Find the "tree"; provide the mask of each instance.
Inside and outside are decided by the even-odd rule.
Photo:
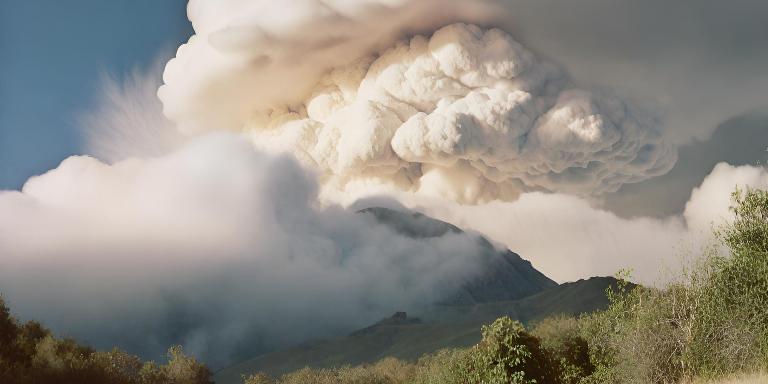
[[[505,316],[494,321],[491,325],[482,327],[482,341],[470,350],[466,372],[470,383],[497,384],[503,384],[554,383],[556,379],[549,360],[541,348],[538,340],[526,332],[522,324]]]
[[[30,321],[21,325],[11,316],[8,308],[0,296],[0,384],[54,384],[67,383],[92,384],[211,384],[209,370],[193,358],[185,355],[180,347],[173,347],[168,351],[168,364],[160,365],[151,362],[143,362],[137,357],[116,348],[106,352],[98,352],[71,339],[59,339],[37,322]]]

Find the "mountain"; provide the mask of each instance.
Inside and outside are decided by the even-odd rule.
[[[556,286],[555,282],[534,268],[531,263],[510,250],[499,251],[484,237],[478,236],[477,240],[483,253],[478,258],[478,262],[483,262],[481,274],[472,280],[466,282],[458,292],[447,292],[442,304],[467,304],[519,299]],[[376,207],[359,210],[359,214],[371,215],[378,222],[405,236],[413,238],[427,238],[443,236],[448,233],[464,233],[461,229],[448,223],[434,219],[419,213],[408,211],[400,211],[386,208]]]
[[[261,371],[274,376],[308,366],[317,367],[329,367],[349,364],[354,365],[374,362],[385,357],[394,357],[413,360],[427,353],[450,347],[466,347],[476,344],[481,338],[480,327],[505,314],[528,324],[554,314],[568,314],[575,315],[605,308],[608,304],[605,289],[616,284],[616,280],[609,277],[596,277],[591,279],[562,284],[522,299],[464,305],[436,305],[412,316],[399,312],[368,327],[355,331],[344,337],[327,340],[317,340],[308,342],[283,350],[265,354],[224,369],[215,374],[214,379],[217,384],[234,384],[242,382],[241,376]]]
[[[308,366],[323,367],[373,362],[389,356],[405,359],[414,359],[442,348],[471,346],[480,340],[480,327],[505,314],[526,323],[555,314],[579,314],[605,308],[608,303],[604,290],[617,282],[614,278],[599,277],[559,285],[537,270],[529,262],[510,250],[498,250],[484,237],[476,236],[482,252],[478,259],[483,265],[480,275],[465,282],[457,292],[446,292],[444,299],[411,314],[399,312],[372,325],[352,332],[346,336],[325,340],[313,340],[290,348],[261,355],[216,372],[215,378],[216,384],[233,384],[242,382],[241,376],[261,371],[275,376]],[[357,211],[362,215],[368,215],[378,222],[405,236],[418,239],[444,236],[449,233],[464,233],[460,228],[418,213],[377,207]]]

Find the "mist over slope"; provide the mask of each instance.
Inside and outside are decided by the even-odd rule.
[[[247,375],[261,371],[275,376],[308,366],[317,368],[372,363],[386,357],[395,357],[407,360],[413,360],[443,348],[469,347],[480,341],[480,327],[502,316],[509,316],[529,324],[548,316],[559,314],[576,315],[605,308],[609,304],[604,291],[615,284],[616,280],[612,278],[592,278],[559,285],[521,299],[462,305],[441,305],[427,307],[412,313],[397,313],[365,328],[356,331],[342,337],[309,341],[289,348],[254,357],[216,372],[215,379],[218,384],[239,383],[241,373]]]
[[[30,180],[21,192],[0,192],[0,270],[0,289],[13,307],[26,317],[42,319],[56,329],[104,348],[116,344],[151,357],[160,356],[169,344],[181,343],[209,362],[226,361],[241,348],[252,349],[294,341],[323,332],[335,333],[375,319],[395,308],[430,302],[478,272],[482,257],[492,257],[478,246],[475,235],[450,233],[429,239],[412,239],[339,207],[314,208],[316,186],[312,178],[290,158],[268,156],[253,150],[246,142],[228,134],[203,138],[172,154],[156,159],[135,159],[108,165],[88,157],[72,157],[55,170]],[[308,323],[303,320],[311,312],[315,320]],[[336,301],[344,293],[346,301]]]
[[[534,268],[531,263],[510,250],[497,250],[485,237],[479,237],[477,241],[480,247],[487,253],[494,255],[481,265],[477,275],[463,283],[458,290],[447,291],[446,296],[435,303],[443,304],[469,304],[518,299],[557,285],[558,284]],[[361,213],[373,215],[377,221],[408,237],[419,239],[443,236],[448,233],[465,233],[461,229],[448,223],[437,220],[416,212],[400,211],[379,207],[373,207],[357,211]]]
[[[349,364],[354,365],[374,362],[385,357],[396,357],[404,359],[414,359],[442,348],[471,346],[480,340],[480,326],[504,315],[527,322],[554,314],[580,314],[604,308],[608,302],[604,291],[616,283],[614,278],[595,278],[559,285],[531,266],[529,262],[509,250],[496,250],[488,240],[480,236],[477,241],[485,251],[497,255],[483,265],[477,275],[465,281],[458,290],[448,291],[441,300],[408,310],[411,316],[401,312],[341,337],[315,339],[287,348],[256,356],[220,370],[215,377],[218,384],[240,383],[241,376],[262,372],[277,375],[305,367],[331,367]],[[465,233],[460,228],[415,212],[399,209],[372,207],[357,211],[362,215],[371,215],[380,223],[409,238],[422,239],[443,236],[448,233]]]
[[[375,216],[336,206],[317,207],[317,186],[311,174],[290,157],[268,155],[255,150],[247,141],[234,135],[216,134],[203,137],[166,156],[150,159],[132,159],[109,165],[89,157],[72,157],[48,173],[29,180],[21,192],[0,191],[0,278],[0,290],[21,316],[39,319],[58,331],[106,349],[114,345],[156,359],[172,344],[180,344],[213,366],[313,337],[339,334],[371,322],[395,310],[407,310],[442,301],[480,301],[495,297],[517,298],[555,284],[517,256],[500,252],[478,235],[453,230],[433,231],[448,224],[401,213],[397,222],[379,222]],[[489,270],[505,279],[496,281],[481,279]],[[402,224],[423,235],[415,236],[402,233]]]

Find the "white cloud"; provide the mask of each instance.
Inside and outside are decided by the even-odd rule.
[[[327,1],[314,0],[258,1],[232,0],[221,1],[191,0],[188,5],[188,14],[196,33],[188,42],[180,47],[175,58],[168,63],[163,77],[165,84],[159,91],[166,116],[179,123],[184,132],[196,132],[214,129],[239,129],[251,114],[299,101],[306,95],[326,71],[388,46],[405,33],[432,29],[462,15],[471,19],[481,19],[491,11],[486,6],[457,0],[434,0],[412,1],[397,0]]]
[[[484,30],[473,25],[453,24],[436,31],[431,37],[417,36],[381,53],[374,61],[358,61],[347,67],[338,68],[320,81],[320,85],[303,104],[307,112],[274,111],[270,116],[250,120],[244,128],[260,147],[271,150],[286,149],[324,173],[324,182],[338,188],[362,178],[394,185],[400,189],[435,194],[462,202],[474,203],[496,199],[512,200],[525,190],[545,190],[586,196],[615,191],[624,183],[641,181],[668,171],[676,159],[675,150],[663,141],[658,121],[624,103],[616,97],[574,89],[565,75],[552,64],[540,61],[502,30],[494,29]]]
[[[757,166],[741,166],[735,167],[725,163],[718,163],[699,187],[694,189],[684,211],[684,217],[691,226],[698,228],[706,228],[719,225],[731,219],[732,215],[728,208],[731,202],[731,194],[737,187],[743,190],[749,187],[763,189],[768,189],[768,168]]]
[[[705,138],[725,119],[754,108],[766,107],[768,76],[763,69],[768,62],[764,47],[765,24],[760,16],[765,13],[765,6],[749,0],[701,5],[695,0],[685,1],[672,6],[665,0],[650,0],[640,3],[610,0],[571,1],[469,0],[382,0],[346,1],[292,0],[278,2],[233,0],[219,1],[191,0],[187,12],[197,32],[169,64],[165,74],[165,85],[161,91],[166,114],[186,131],[217,129],[240,129],[251,114],[264,112],[281,105],[291,105],[306,97],[324,72],[389,47],[402,37],[416,33],[429,34],[441,26],[457,21],[497,27],[509,32],[542,55],[564,64],[580,83],[615,89],[654,105],[664,112],[670,127],[667,137],[675,143],[685,143],[694,138]]]
[[[129,75],[122,79],[107,75],[102,77],[102,88],[99,93],[99,102],[94,109],[86,112],[80,119],[80,125],[84,136],[88,153],[104,161],[113,162],[132,157],[143,157],[160,156],[180,147],[188,139],[178,131],[175,125],[162,114],[162,104],[156,95],[158,87],[161,83],[160,76],[164,62],[163,56],[147,69],[134,69]]]
[[[556,0],[537,2],[509,0],[447,1],[367,0],[358,2],[303,0],[281,2],[229,0],[218,2],[191,0],[188,11],[196,33],[167,65],[160,93],[166,114],[186,133],[220,129],[253,130],[256,142],[270,150],[287,150],[325,174],[321,182],[340,189],[349,183],[389,183],[396,187],[473,203],[495,199],[513,200],[522,191],[539,190],[595,196],[667,172],[675,161],[675,145],[708,136],[721,120],[764,104],[767,78],[759,63],[766,62],[755,47],[764,25],[748,7],[713,6],[691,18],[686,6],[670,7],[663,1],[652,0],[639,4],[601,0],[579,3]],[[633,103],[622,102],[611,92],[575,92],[567,76],[541,56],[556,60],[573,72],[580,89],[610,88],[633,98]],[[438,28],[456,20],[510,31],[539,55],[534,55],[504,32],[492,28],[479,34],[460,28],[448,28],[431,37]],[[740,22],[736,28],[722,23],[719,14]],[[667,129],[661,130],[662,120],[649,117],[648,108],[663,117]],[[415,33],[430,37],[406,40]],[[640,21],[655,28],[638,28]]]
[[[219,364],[244,351],[252,353],[269,347],[348,330],[367,324],[391,312],[440,300],[478,273],[487,260],[474,235],[452,234],[434,238],[414,239],[397,234],[368,217],[334,206],[317,208],[315,181],[289,157],[265,155],[254,150],[246,140],[220,134],[196,139],[180,150],[154,159],[132,159],[108,165],[90,157],[72,156],[55,169],[29,180],[21,192],[0,191],[0,291],[23,317],[41,320],[55,329],[105,348],[116,344],[155,358],[171,343],[182,343],[210,363]]]
[[[619,269],[633,269],[635,280],[647,284],[661,284],[690,257],[695,257],[713,241],[711,229],[725,223],[730,217],[730,193],[737,187],[768,188],[768,170],[762,167],[750,166],[735,167],[722,163],[716,166],[699,187],[693,190],[683,214],[662,219],[646,218],[625,219],[595,207],[584,199],[562,194],[526,193],[514,202],[496,201],[478,205],[461,205],[454,202],[381,189],[372,193],[394,194],[409,207],[463,228],[474,229],[520,254],[546,275],[559,282],[571,281],[595,275],[614,275]],[[348,205],[356,199],[341,195],[327,195],[329,199],[345,200]],[[364,196],[371,193],[368,188],[361,188],[357,196]]]

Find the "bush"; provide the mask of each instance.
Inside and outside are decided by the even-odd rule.
[[[482,342],[467,350],[446,349],[420,359],[417,365],[414,383],[421,384],[454,383],[458,384],[533,383],[559,383],[558,368],[553,364],[553,360],[541,346],[538,339],[526,331],[522,324],[505,316],[494,321],[491,325],[482,327]]]
[[[211,383],[209,371],[194,359],[185,355],[180,347],[172,347],[169,351],[167,364],[159,365],[152,362],[143,363],[139,358],[118,349],[106,352],[97,352],[70,339],[58,339],[37,322],[29,322],[21,324],[11,316],[8,308],[0,296],[0,384],[65,384],[69,383],[90,384],[205,384]]]
[[[353,367],[343,366],[338,368],[316,369],[308,367],[286,374],[275,380],[263,373],[258,373],[244,378],[244,384],[372,384],[394,384],[412,382],[415,370],[415,365],[393,358],[386,358],[374,364]]]
[[[482,331],[483,338],[481,342],[470,350],[468,364],[465,368],[469,383],[495,384],[510,383],[518,384],[554,382],[553,371],[550,361],[541,348],[538,340],[526,332],[522,324],[505,316],[496,320],[489,326],[483,326]]]
[[[684,317],[679,316],[677,291],[673,290],[664,291],[640,287],[637,287],[628,292],[612,295],[612,305],[605,311],[582,317],[580,326],[582,337],[588,341],[591,363],[595,368],[593,374],[584,382],[591,383],[665,383],[678,381],[683,375],[684,369],[681,358],[685,347]]]
[[[466,368],[468,365],[470,349],[444,349],[432,354],[421,357],[416,365],[415,376],[413,382],[415,384],[460,384],[469,382],[466,372]]]
[[[555,368],[535,337],[526,332],[522,324],[507,317],[503,317],[482,328],[483,339],[480,343],[470,349],[446,349],[422,357],[414,364],[391,358],[386,358],[374,364],[361,366],[320,369],[305,368],[286,374],[275,380],[261,373],[244,378],[245,384],[395,384],[403,383],[416,384],[478,384],[559,383]]]
[[[699,377],[719,377],[740,372],[768,367],[768,192],[760,190],[737,191],[732,195],[734,221],[716,229],[717,239],[727,251],[724,255],[717,246],[709,248],[701,259],[684,271],[675,282],[663,289],[638,287],[628,290],[626,284],[608,293],[611,304],[607,310],[583,317],[580,326],[582,335],[589,345],[591,362],[595,367],[594,373],[585,379],[584,383],[667,383]]]
[[[547,318],[537,323],[532,329],[531,334],[540,340],[541,346],[550,359],[557,376],[557,382],[564,384],[576,384],[583,378],[590,375],[594,372],[594,367],[590,360],[588,343],[580,334],[580,324],[578,318],[560,315]]]
[[[728,255],[715,254],[708,259],[708,280],[700,287],[705,293],[697,312],[693,315],[697,318],[692,335],[692,342],[686,358],[695,374],[707,376],[718,376],[756,367],[768,368],[768,190],[736,190],[732,195],[734,219],[733,223],[722,226],[717,232],[719,238],[729,251]]]

